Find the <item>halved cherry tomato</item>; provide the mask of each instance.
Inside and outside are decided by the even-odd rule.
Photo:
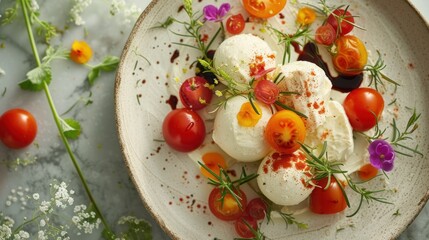
[[[246,11],[250,14],[255,17],[262,18],[268,18],[274,16],[280,12],[285,6],[286,4],[286,0],[243,0],[242,2]]]
[[[255,231],[258,229],[257,220],[249,216],[242,216],[241,218],[236,220],[235,223],[235,229],[238,235],[243,238],[254,238],[255,236],[249,226]]]
[[[379,92],[374,89],[370,88],[358,88],[353,90],[348,94],[343,103],[344,109],[347,116],[352,127],[356,131],[366,131],[374,127],[381,116],[384,108],[384,100],[382,96]]]
[[[248,215],[256,220],[262,220],[265,218],[267,211],[267,205],[265,201],[258,197],[253,199],[248,203],[245,212],[246,210],[247,215]]]
[[[333,27],[336,32],[337,33],[341,36],[345,35],[353,30],[354,26],[354,18],[350,12],[343,9],[336,9],[329,15],[327,19],[327,23]]]
[[[254,89],[255,96],[257,100],[262,102],[268,105],[273,104],[278,98],[280,91],[278,85],[273,82],[268,80],[263,79],[258,81],[257,81],[256,85]]]
[[[364,165],[358,170],[358,174],[359,178],[365,181],[369,180],[375,177],[378,173],[378,169],[373,166],[372,164],[368,163]]]
[[[31,144],[34,140],[37,134],[37,125],[36,121],[34,117],[31,113],[27,111],[22,109],[17,108],[15,109],[11,109],[2,114],[0,118],[0,139],[6,146],[10,148],[15,149],[23,148]]]
[[[220,168],[225,169],[227,168],[227,166],[224,158],[220,153],[216,152],[207,152],[202,156],[202,160],[205,166],[207,167],[217,175],[221,174],[220,173]],[[215,180],[214,176],[208,171],[205,168],[201,167],[200,169],[202,174],[208,178]]]
[[[360,74],[367,62],[367,51],[365,46],[361,40],[355,36],[349,35],[339,37],[335,42],[336,48],[336,54],[332,57],[333,64],[336,70],[340,73],[347,76],[354,76]]]
[[[347,206],[346,200],[340,187],[332,176],[330,186],[326,190],[325,188],[328,183],[328,178],[323,178],[315,183],[320,187],[315,187],[310,196],[310,200],[309,205],[312,212],[319,214],[331,214],[340,212],[344,210]]]
[[[325,24],[317,28],[315,35],[315,39],[318,44],[326,45],[328,46],[333,44],[336,38],[336,33],[334,28],[329,24]]]
[[[236,15],[234,15],[228,18],[226,22],[226,29],[229,33],[234,34],[238,34],[242,32],[244,30],[245,26],[245,21],[241,13]]]
[[[304,7],[299,9],[296,20],[297,22],[298,23],[302,25],[308,25],[314,22],[316,18],[316,14],[314,10],[312,8],[308,7]]]
[[[200,146],[203,142],[205,137],[206,131],[204,122],[200,116],[195,112],[191,110],[182,108],[184,109],[176,109],[167,114],[164,120],[162,130],[164,138],[167,144],[174,149],[178,151],[184,152],[188,152],[194,150]]]
[[[244,192],[240,190],[237,191],[237,195],[241,198],[239,200],[242,208],[230,193],[226,193],[226,194],[222,202],[221,200],[222,195],[220,188],[214,188],[210,193],[208,202],[210,211],[218,218],[222,220],[228,221],[235,220],[241,217],[243,214],[247,204],[247,198]]]
[[[306,129],[304,123],[300,117],[295,113],[291,111],[287,110],[281,110],[273,115],[268,122],[265,129],[265,138],[270,145],[272,147],[277,151],[283,153],[292,153],[300,147],[299,143],[303,143],[306,135]]]
[[[212,90],[209,89],[208,82],[202,77],[197,76],[186,79],[181,85],[179,93],[181,101],[186,108],[194,110],[199,110],[207,106],[211,101],[213,95]]]

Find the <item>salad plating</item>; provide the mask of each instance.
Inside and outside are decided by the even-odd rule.
[[[186,116],[182,112],[192,112],[202,116],[205,122],[195,117],[167,117],[166,121],[179,123],[185,127],[177,132],[175,126],[163,127],[164,136],[175,135],[164,139],[172,148],[182,152],[203,151],[203,157],[197,161],[204,174],[215,187],[208,198],[210,209],[215,216],[222,220],[233,221],[238,235],[244,238],[264,238],[264,233],[260,232],[258,221],[270,218],[272,210],[276,212],[288,223],[296,223],[300,228],[307,225],[296,221],[291,213],[280,207],[305,203],[314,214],[332,214],[340,212],[350,206],[356,209],[350,216],[355,215],[362,206],[363,200],[390,203],[388,199],[379,196],[380,190],[367,190],[352,172],[364,181],[374,179],[380,170],[385,176],[394,168],[394,161],[397,155],[412,156],[421,154],[417,147],[408,147],[402,142],[411,138],[420,116],[414,111],[403,131],[399,129],[394,118],[389,125],[383,116],[385,104],[382,92],[389,90],[384,84],[390,83],[396,88],[400,85],[380,72],[386,67],[380,53],[375,65],[367,64],[369,54],[363,42],[354,34],[358,17],[352,15],[348,6],[329,6],[322,0],[317,5],[307,4],[295,4],[297,12],[295,29],[287,29],[282,23],[285,0],[269,6],[262,4],[274,1],[245,1],[217,6],[207,5],[202,11],[193,11],[192,2],[184,0],[184,9],[189,17],[189,21],[180,21],[170,17],[162,26],[177,23],[185,25],[185,34],[177,33],[193,42],[177,43],[200,51],[200,58],[195,60],[197,64],[196,76],[189,79],[179,79],[182,84],[178,93],[184,108],[174,110],[178,116]],[[240,164],[262,160],[258,171],[248,175],[245,170],[236,181],[231,178],[227,170],[237,159]],[[214,142],[234,160],[226,160],[224,155],[205,152],[202,135],[212,134]],[[240,189],[241,185],[256,178],[258,184],[254,189],[261,196],[247,203],[246,193]],[[351,191],[361,195],[359,206],[351,206],[347,196]],[[207,114],[215,115],[213,127],[207,125]],[[188,132],[195,129],[205,129],[193,135],[199,139],[193,139]],[[343,93],[341,97],[335,97],[334,91]],[[331,57],[322,56],[322,51],[328,52]],[[393,132],[391,138],[384,136],[389,132]],[[256,34],[255,28],[265,30]],[[217,24],[217,30],[209,32]],[[356,152],[365,152],[357,157]]]

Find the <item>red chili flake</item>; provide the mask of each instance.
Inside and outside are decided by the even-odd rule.
[[[313,108],[316,109],[317,109],[321,106],[316,102],[313,103]]]
[[[279,169],[284,168],[282,169],[287,169],[293,166],[292,165],[292,164],[290,156],[289,157],[285,157],[283,158],[277,159],[273,162],[272,167],[273,171],[277,172]]]
[[[284,19],[285,17],[286,16],[282,13],[279,13],[279,17],[280,19]]]
[[[203,35],[200,40],[203,42],[206,42],[209,38],[210,37],[206,34],[203,34]]]
[[[318,113],[320,114],[324,114],[326,111],[325,107],[324,106],[321,110],[320,109]]]
[[[413,63],[409,63],[408,66],[410,69],[414,69],[415,67]]]
[[[306,166],[305,162],[301,161],[299,161],[295,163],[295,168],[298,170],[304,170],[307,165]]]

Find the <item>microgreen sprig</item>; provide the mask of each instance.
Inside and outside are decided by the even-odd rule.
[[[279,44],[283,44],[285,49],[284,50],[282,61],[282,65],[286,63],[286,56],[288,64],[291,60],[291,53],[293,45],[293,44],[304,45],[298,40],[302,37],[305,44],[309,38],[310,40],[310,30],[308,26],[304,27],[304,29],[301,25],[300,28],[299,26],[294,34],[290,34],[284,33],[277,29],[272,27],[268,27],[270,30],[274,32],[278,39]]]
[[[220,173],[218,174],[214,173],[211,169],[204,164],[205,163],[198,162],[200,166],[209,172],[214,178],[208,178],[209,182],[207,183],[220,189],[221,194],[221,198],[219,200],[223,204],[224,199],[228,193],[234,198],[240,208],[242,208],[241,201],[240,203],[241,197],[237,194],[240,186],[256,178],[259,175],[255,173],[248,175],[243,166],[242,171],[240,177],[236,180],[232,181],[228,174],[224,169],[220,167]]]
[[[395,85],[395,87],[401,85],[385,75],[381,72],[386,66],[379,51],[377,49],[378,58],[376,62],[372,65],[368,64],[364,69],[364,71],[368,71],[370,75],[370,81],[368,85],[369,87],[370,85],[374,84],[375,89],[378,90],[378,84],[384,86],[384,82],[383,79],[390,83]]]

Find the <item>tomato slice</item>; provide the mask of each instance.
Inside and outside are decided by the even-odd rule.
[[[369,180],[377,176],[378,172],[378,169],[373,166],[372,164],[368,163],[364,165],[358,170],[358,174],[359,178],[365,181]]]
[[[285,6],[286,4],[286,0],[243,0],[242,2],[246,11],[250,14],[255,17],[262,18],[268,18],[274,16],[280,12]]]
[[[318,44],[326,45],[328,46],[333,44],[336,38],[336,32],[334,28],[329,24],[325,24],[317,28],[315,35],[315,39]]]
[[[235,229],[237,233],[239,236],[247,239],[254,238],[255,236],[252,231],[257,231],[258,229],[257,220],[253,218],[250,216],[244,216],[239,219],[235,221]],[[251,230],[249,227],[249,226],[252,228]]]
[[[248,203],[245,212],[246,210],[247,215],[248,215],[256,220],[262,220],[265,218],[267,211],[268,207],[265,201],[258,197],[253,199]]]
[[[333,64],[336,70],[340,73],[347,76],[354,76],[360,74],[365,66],[367,62],[367,51],[365,46],[361,40],[355,36],[352,35],[340,36],[335,42],[336,48],[336,54],[332,57]]]
[[[226,193],[226,194],[222,202],[221,200],[222,196],[220,188],[214,188],[210,193],[208,202],[210,211],[218,218],[225,221],[229,221],[238,219],[242,216],[247,204],[247,198],[244,192],[240,190],[237,191],[237,195],[240,197],[240,201],[241,207],[235,199],[230,193]]]
[[[300,143],[304,141],[306,134],[306,129],[304,123],[300,117],[295,113],[291,111],[287,110],[281,110],[273,115],[268,122],[266,126],[265,133],[265,138],[270,145],[272,147],[277,151],[283,153],[287,153],[289,154],[300,148]]]
[[[347,34],[353,30],[354,26],[354,18],[350,12],[343,9],[336,9],[328,16],[327,21],[327,23],[333,27],[336,32],[337,33],[342,36]]]
[[[228,18],[226,22],[226,29],[229,33],[234,34],[238,34],[242,32],[244,30],[245,26],[245,21],[241,13],[236,15],[234,15]]]
[[[187,109],[176,109],[168,113],[163,122],[162,130],[164,138],[167,144],[174,149],[178,151],[184,152],[188,152],[196,149],[203,143],[205,136],[206,131],[204,122],[200,116],[195,112],[191,110]]]
[[[331,182],[328,188],[325,189],[328,183],[328,178],[324,178],[316,182],[316,184],[321,187],[315,187],[310,196],[310,209],[313,213],[322,214],[332,214],[340,212],[344,210],[347,206],[347,204],[341,188],[334,178],[331,178]]]
[[[11,109],[2,114],[0,118],[0,139],[8,148],[17,149],[26,147],[31,144],[34,140],[37,134],[37,124],[35,119],[33,115],[29,112],[23,109],[15,108],[17,109]]]
[[[216,152],[207,152],[202,156],[202,160],[205,166],[207,167],[217,175],[221,174],[220,173],[220,168],[225,169],[227,168],[227,166],[224,158],[220,153]],[[201,167],[200,169],[202,174],[208,178],[210,178],[214,180],[216,180],[216,178],[208,171],[205,168]]]
[[[366,131],[374,127],[381,116],[384,108],[384,100],[381,94],[377,90],[370,88],[358,88],[353,90],[348,94],[343,103],[344,109],[347,116],[352,127],[356,131]]]

